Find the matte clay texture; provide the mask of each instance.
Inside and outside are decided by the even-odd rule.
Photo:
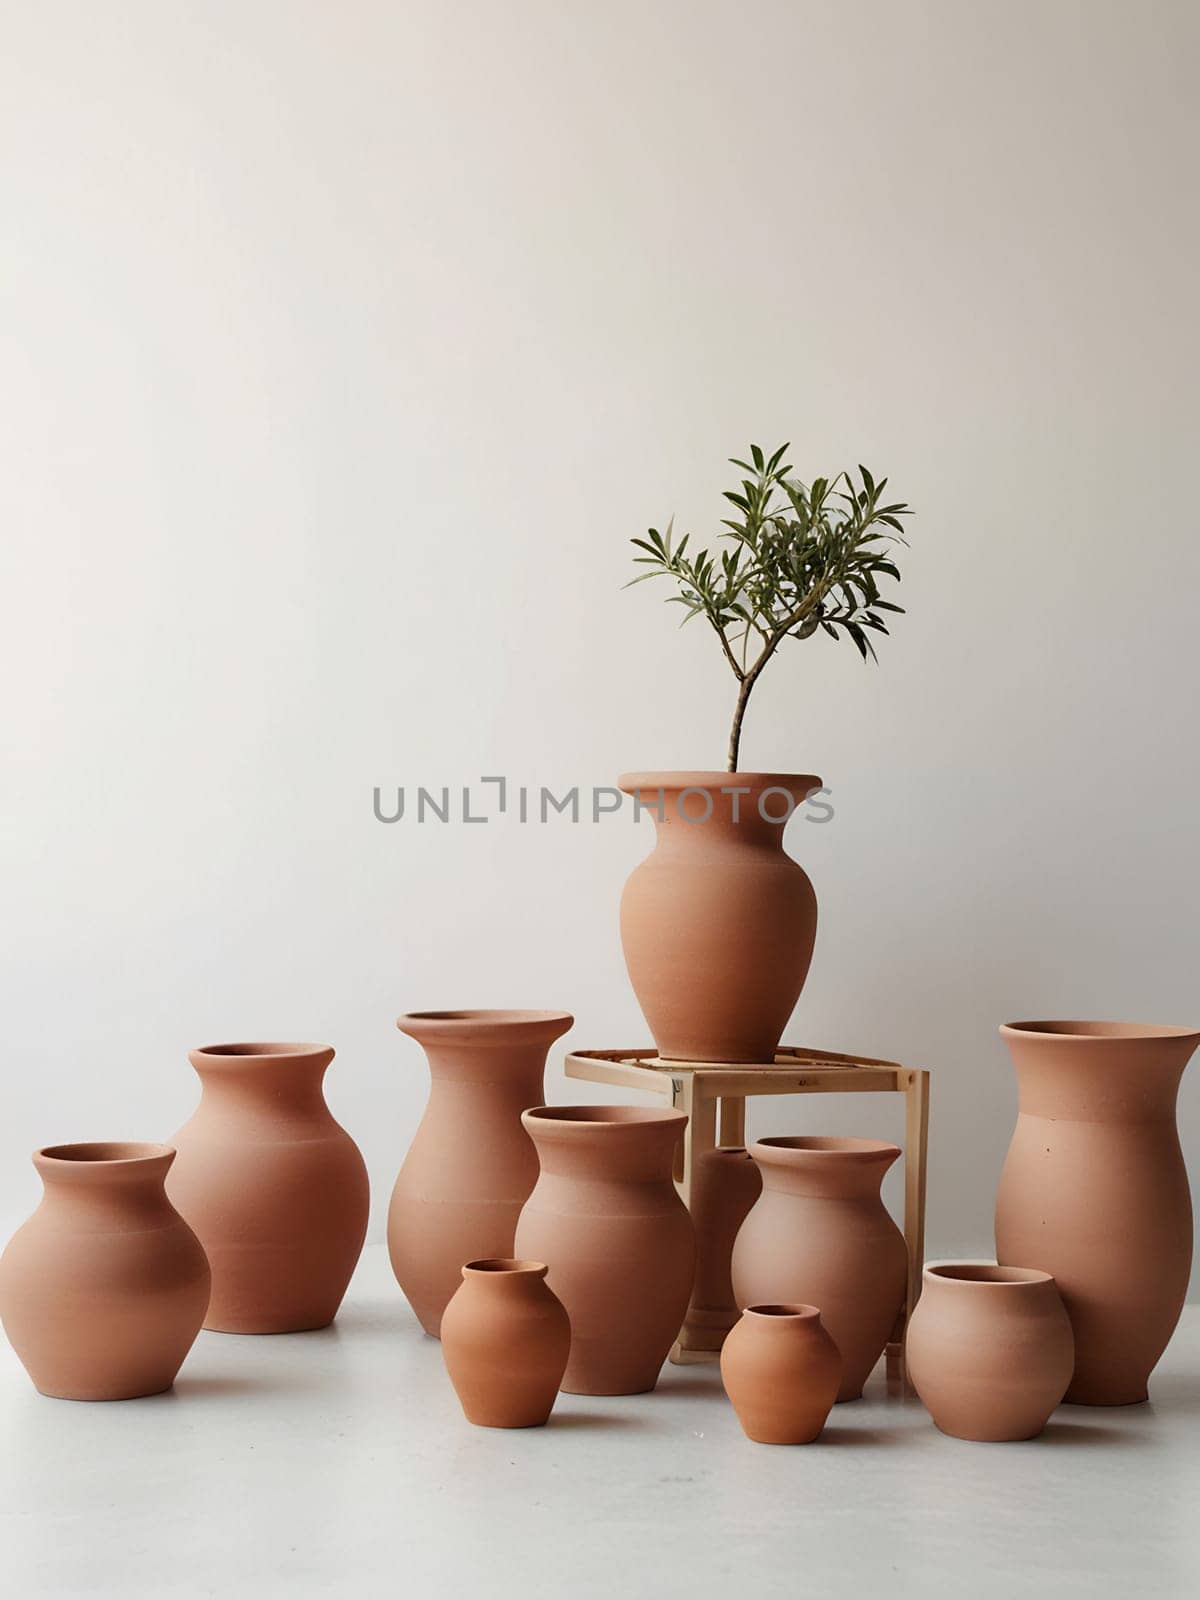
[[[388,1212],[387,1239],[394,1274],[427,1334],[437,1337],[446,1305],[459,1288],[463,1263],[478,1259],[512,1258],[517,1218],[537,1179],[537,1156],[521,1125],[521,1113],[544,1100],[544,1069],[549,1046],[573,1025],[573,1016],[563,1011],[460,1010],[402,1015],[396,1026],[424,1047],[432,1080],[425,1113],[396,1180]]]
[[[909,1378],[939,1429],[947,1434],[974,1441],[1009,1441],[1037,1436],[1063,1397],[1071,1377],[1075,1352],[1070,1323],[1054,1280],[1044,1272],[1007,1267],[949,1263],[924,1269],[922,1294],[908,1328],[905,1350]]]
[[[784,821],[764,821],[758,806],[765,790],[777,790],[762,802],[769,816],[784,818],[822,783],[818,777],[737,772],[667,772],[623,775],[618,784],[626,793],[639,794],[656,823],[656,847],[627,880],[621,902],[621,936],[630,979],[661,1058],[702,1062],[770,1062],[805,982],[813,950],[817,917],[816,897],[806,872],[783,851]],[[720,792],[732,786],[747,791],[735,796]]]
[[[250,1043],[213,1046],[188,1055],[202,1083],[201,1103],[175,1139],[179,1153],[168,1183],[168,1194],[202,1240],[212,1268],[214,1286],[205,1328],[231,1333],[266,1334],[322,1328],[334,1319],[363,1245],[369,1206],[368,1177],[359,1149],[330,1113],[323,1094],[323,1079],[335,1052],[331,1047],[310,1044]]]
[[[673,1157],[687,1120],[683,1113],[621,1106],[566,1106],[529,1109],[522,1118],[539,1156],[540,1174],[516,1228],[516,1254],[549,1263],[548,1283],[567,1309],[572,1329],[571,1353],[562,1386],[567,1392],[605,1396],[650,1391],[682,1324],[694,1278],[693,1224],[672,1180]]]
[[[1188,1284],[1192,1246],[1192,1215],[1187,1176],[1176,1128],[1175,1109],[1181,1075],[1200,1038],[1196,1030],[1149,1025],[1064,1021],[1014,1023],[1000,1029],[1016,1065],[1020,1112],[997,1192],[995,1220],[997,1260],[1041,1269],[1056,1278],[1075,1334],[1075,1371],[1065,1399],[1081,1404],[1118,1405],[1146,1400],[1148,1379],[1178,1322]]]
[[[168,1390],[202,1325],[210,1293],[210,1269],[198,1239],[168,1201],[163,1181],[176,1153],[167,1145],[100,1142],[47,1147],[32,1157],[45,1189],[40,1206],[12,1239],[0,1260],[0,1317],[12,1346],[39,1392],[48,1396],[76,1400],[123,1400]]]
[[[545,1424],[552,1410],[567,1363],[571,1339],[570,1323],[564,1307],[546,1284],[547,1266],[540,1262],[506,1259],[471,1262],[462,1268],[462,1283],[442,1317],[441,1338],[444,1362],[467,1419],[474,1425],[497,1428],[524,1428]]]
[[[838,1347],[844,1368],[838,1401],[857,1399],[891,1332],[904,1299],[907,1281],[907,1255],[904,1239],[882,1203],[880,1187],[884,1174],[902,1152],[894,1145],[860,1138],[767,1138],[749,1147],[763,1175],[763,1193],[740,1230],[733,1252],[732,1275],[735,1296],[740,1306],[768,1303],[805,1303],[819,1307],[823,1324]]]
[[[839,1391],[843,1367],[837,1346],[824,1328],[817,1307],[805,1305],[766,1305],[747,1308],[724,1342],[720,1359],[722,1381],[748,1439],[764,1444],[791,1445],[810,1443],[819,1436]]]
[[[696,1161],[691,1184],[691,1210],[696,1236],[696,1265],[694,1285],[686,1319],[690,1330],[712,1333],[715,1347],[721,1336],[733,1326],[740,1314],[733,1293],[730,1268],[733,1246],[740,1227],[761,1193],[762,1181],[758,1166],[745,1148],[726,1147],[703,1152]]]

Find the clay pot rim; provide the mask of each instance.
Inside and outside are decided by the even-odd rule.
[[[547,1029],[554,1027],[560,1035],[574,1025],[574,1015],[565,1011],[549,1009],[462,1008],[407,1012],[398,1017],[396,1024],[399,1030],[420,1037],[442,1034],[474,1037],[481,1034],[525,1028]]]
[[[309,1042],[236,1041],[200,1047],[189,1052],[189,1060],[194,1064],[201,1062],[207,1065],[227,1067],[287,1059],[306,1060],[322,1057],[332,1060],[335,1053],[333,1046]]]
[[[805,1303],[763,1303],[745,1306],[743,1316],[751,1316],[772,1322],[790,1322],[819,1320],[820,1310],[817,1306]]]
[[[793,1151],[808,1155],[854,1157],[866,1162],[878,1160],[886,1156],[892,1162],[903,1154],[900,1147],[892,1142],[846,1136],[769,1136],[756,1140],[749,1148],[753,1157],[761,1150],[771,1153]]]
[[[1115,1021],[1063,1020],[1044,1020],[1013,1021],[1000,1026],[1000,1034],[1007,1038],[1052,1038],[1067,1041],[1086,1041],[1090,1043],[1120,1043],[1135,1040],[1194,1038],[1200,1039],[1200,1029],[1187,1026]]]
[[[532,1107],[522,1111],[522,1122],[528,1128],[531,1123],[538,1128],[550,1129],[568,1136],[581,1130],[601,1130],[609,1137],[633,1127],[662,1126],[682,1127],[687,1121],[686,1113],[673,1110],[625,1105],[588,1104]]]
[[[530,1259],[512,1258],[481,1258],[464,1264],[461,1270],[464,1278],[477,1276],[494,1280],[527,1277],[546,1278],[549,1269],[546,1263]]]
[[[39,1148],[33,1154],[34,1162],[53,1170],[77,1172],[102,1169],[127,1169],[173,1160],[176,1154],[175,1147],[161,1143],[134,1141],[81,1141],[56,1144]]]
[[[756,790],[779,786],[791,792],[803,786],[805,797],[823,787],[823,779],[813,774],[775,773],[744,771],[713,771],[679,770],[675,771],[651,771],[622,773],[617,780],[617,787],[624,793],[632,794],[646,790],[674,792],[690,788],[704,789],[719,793],[722,788],[736,786]]]
[[[957,1284],[973,1288],[1010,1289],[1055,1284],[1054,1276],[1042,1270],[991,1263],[959,1262],[946,1262],[925,1266],[923,1275],[940,1283]]]

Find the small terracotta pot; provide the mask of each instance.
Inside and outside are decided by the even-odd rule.
[[[323,1097],[322,1081],[335,1052],[331,1047],[313,1044],[237,1043],[190,1051],[189,1060],[202,1081],[199,1108],[174,1138],[179,1154],[168,1183],[169,1196],[202,1241],[212,1266],[213,1290],[205,1326],[214,1331],[261,1335],[326,1327],[335,1317],[360,1254],[368,1220],[369,1192],[366,1169],[356,1144],[333,1118]]]
[[[749,1306],[725,1339],[720,1358],[722,1381],[747,1437],[759,1443],[788,1445],[810,1443],[819,1436],[838,1394],[842,1373],[841,1357],[815,1306],[799,1304]]]
[[[763,1175],[763,1192],[738,1234],[732,1257],[732,1282],[739,1305],[790,1303],[815,1304],[842,1357],[843,1375],[838,1401],[856,1400],[885,1346],[904,1299],[907,1282],[907,1253],[904,1239],[882,1203],[880,1187],[885,1172],[902,1153],[894,1144],[855,1138],[785,1137],[760,1140],[750,1147]]]
[[[176,1154],[169,1146],[139,1143],[94,1143],[48,1146],[32,1156],[45,1188],[41,1205],[11,1240],[0,1261],[0,1318],[11,1343],[37,1389],[47,1396],[76,1400],[122,1400],[169,1390],[202,1324],[210,1292],[210,1270],[199,1240],[167,1200],[163,1180]]]
[[[817,912],[815,893],[806,872],[782,850],[787,818],[822,784],[819,777],[738,772],[626,773],[617,782],[655,817],[656,847],[627,880],[621,902],[621,937],[630,978],[661,1058],[703,1062],[771,1062],[807,976],[815,939]]]
[[[571,1333],[567,1312],[545,1282],[548,1270],[545,1263],[512,1259],[472,1261],[462,1268],[462,1283],[442,1316],[441,1337],[444,1362],[467,1419],[475,1425],[498,1428],[522,1428],[542,1425],[549,1419],[567,1363]]]
[[[740,1316],[733,1292],[730,1269],[732,1252],[737,1233],[762,1190],[761,1173],[746,1148],[722,1147],[701,1153],[695,1164],[690,1193],[690,1207],[696,1234],[696,1267],[692,1298],[686,1313],[689,1347],[719,1349],[726,1334]]]
[[[911,1381],[941,1432],[972,1441],[1026,1440],[1040,1433],[1068,1387],[1074,1362],[1074,1344],[1070,1323],[1053,1278],[1042,1271],[989,1265],[945,1264],[925,1268],[922,1293],[906,1335],[906,1362]]]
[[[549,1263],[548,1283],[567,1309],[572,1329],[571,1352],[561,1388],[568,1392],[603,1396],[651,1391],[683,1321],[693,1281],[694,1247],[692,1221],[671,1180],[674,1153],[687,1119],[679,1112],[615,1105],[540,1107],[525,1111],[522,1119],[541,1161],[538,1180],[522,1211],[516,1232],[516,1254]]]
[[[1070,1403],[1120,1405],[1146,1400],[1148,1378],[1172,1335],[1185,1299],[1192,1258],[1192,1216],[1187,1174],[1176,1128],[1176,1099],[1183,1070],[1200,1040],[1200,1031],[1181,1027],[1080,1021],[1018,1022],[1000,1029],[1016,1064],[1020,1113],[998,1187],[995,1216],[996,1252],[999,1262],[1039,1268],[1055,1278],[1075,1332],[1075,1371],[1065,1399]]]
[[[564,1011],[457,1010],[408,1014],[399,1018],[397,1028],[423,1045],[431,1075],[430,1099],[394,1186],[388,1213],[387,1236],[393,1272],[427,1334],[438,1337],[443,1310],[458,1289],[464,1261],[512,1257],[518,1216],[537,1179],[537,1156],[521,1125],[521,1111],[544,1100],[543,1074],[549,1046],[572,1027],[574,1018]]]

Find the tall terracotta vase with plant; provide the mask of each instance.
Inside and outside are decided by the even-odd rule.
[[[702,616],[712,628],[738,685],[725,771],[627,773],[619,783],[656,817],[657,846],[626,883],[621,910],[622,941],[630,977],[662,1058],[737,1062],[771,1060],[807,976],[816,930],[816,899],[807,873],[783,851],[783,825],[822,783],[817,776],[743,771],[739,766],[743,722],[752,691],[785,638],[850,637],[864,660],[876,658],[873,635],[888,633],[886,615],[904,609],[881,595],[880,582],[901,577],[893,557],[909,507],[885,498],[886,483],[864,467],[803,483],[792,476],[784,444],[769,457],[755,444],[749,461],[731,459],[746,476],[724,496],[737,515],[723,519],[723,545],[689,550],[690,536],[674,540],[673,523],[633,541],[647,570],[630,582],[667,576],[678,590],[669,600],[684,607],[683,623]]]

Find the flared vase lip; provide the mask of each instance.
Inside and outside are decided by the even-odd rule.
[[[570,1030],[575,1021],[573,1014],[564,1010],[544,1009],[461,1008],[407,1012],[397,1019],[396,1026],[402,1032],[420,1041],[441,1037],[463,1041],[510,1033],[515,1035],[522,1032],[551,1041]]]
[[[759,1303],[746,1306],[743,1310],[743,1315],[770,1321],[807,1321],[820,1320],[820,1307],[805,1303],[784,1303]]]
[[[1132,1040],[1179,1039],[1193,1038],[1200,1041],[1200,1028],[1178,1025],[1096,1020],[1043,1020],[1018,1021],[1002,1024],[999,1031],[1003,1038],[1051,1038],[1059,1040],[1085,1040],[1089,1042],[1127,1042]]]
[[[667,1109],[622,1105],[587,1104],[531,1107],[522,1112],[521,1119],[528,1130],[539,1129],[569,1137],[592,1131],[607,1137],[618,1137],[626,1130],[651,1126],[669,1126],[678,1131],[688,1122],[686,1113]]]
[[[682,770],[678,771],[638,771],[623,773],[617,778],[617,787],[623,792],[629,794],[662,789],[671,792],[694,788],[718,793],[724,788],[748,788],[753,791],[777,787],[792,793],[803,791],[803,797],[818,791],[823,783],[821,777],[812,774],[772,773],[748,771]]]
[[[283,1060],[309,1061],[324,1057],[326,1064],[334,1058],[335,1050],[329,1045],[309,1042],[248,1041],[223,1043],[203,1046],[189,1051],[189,1059],[194,1066],[223,1067],[243,1066]]]
[[[174,1146],[155,1142],[127,1141],[83,1141],[44,1146],[33,1152],[33,1162],[40,1171],[65,1176],[82,1177],[91,1172],[129,1172],[164,1164],[168,1167],[177,1154]]]
[[[863,1162],[894,1161],[904,1153],[899,1146],[891,1142],[855,1137],[829,1136],[768,1136],[757,1140],[749,1147],[751,1156],[758,1156],[760,1152],[769,1157],[785,1152],[817,1156],[839,1156],[843,1158],[856,1158]]]
[[[923,1277],[941,1283],[955,1283],[994,1289],[1010,1289],[1023,1286],[1055,1284],[1053,1275],[1040,1269],[1011,1266],[984,1262],[940,1262],[926,1265],[923,1270]]]
[[[489,1279],[547,1277],[549,1264],[531,1259],[511,1258],[481,1258],[464,1264],[461,1270],[464,1279],[471,1277],[485,1277]]]

